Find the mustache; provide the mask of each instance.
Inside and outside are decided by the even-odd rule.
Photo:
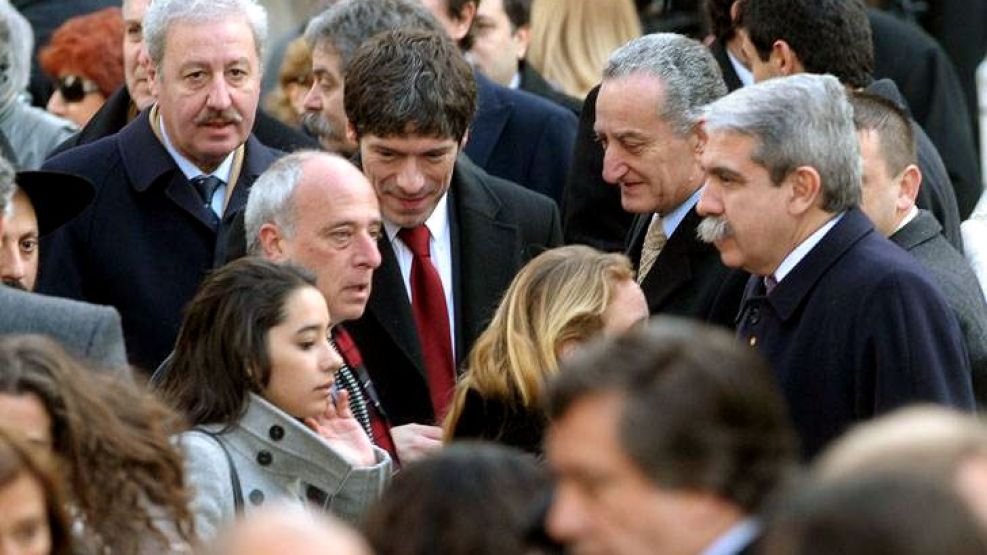
[[[3,285],[9,287],[23,291],[29,291],[26,287],[21,281],[12,279],[4,279],[2,281]]]
[[[335,139],[339,137],[339,130],[326,118],[320,113],[313,111],[305,111],[301,117],[301,124],[304,129],[312,135],[318,138]]]
[[[236,108],[231,106],[223,110],[206,109],[198,114],[193,122],[197,125],[224,124],[238,124],[243,121],[243,117]]]
[[[734,232],[733,228],[725,218],[718,216],[707,216],[702,220],[697,228],[697,238],[702,241],[708,243],[712,243],[733,236]]]

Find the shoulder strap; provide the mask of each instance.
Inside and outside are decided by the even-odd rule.
[[[228,449],[218,435],[203,428],[195,426],[194,430],[202,433],[212,438],[220,447],[227,461],[231,479],[235,508],[235,512],[239,515],[243,515],[244,501],[239,476]]]

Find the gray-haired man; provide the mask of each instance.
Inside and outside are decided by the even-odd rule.
[[[724,267],[714,249],[697,240],[695,231],[700,219],[694,210],[705,176],[699,158],[703,145],[696,118],[701,107],[725,94],[726,89],[715,61],[705,46],[683,36],[669,33],[649,35],[635,40],[617,50],[608,62],[596,104],[595,132],[604,150],[603,179],[620,187],[622,209],[638,215],[633,223],[626,251],[638,268],[638,277],[652,314],[664,313],[692,317],[732,328],[746,276]]]

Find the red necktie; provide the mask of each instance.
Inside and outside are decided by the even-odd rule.
[[[398,235],[414,254],[410,280],[412,295],[412,308],[419,337],[427,373],[430,395],[437,422],[441,422],[445,415],[455,384],[455,373],[451,342],[450,326],[444,292],[439,274],[431,260],[429,247],[430,233],[425,225],[401,229]]]

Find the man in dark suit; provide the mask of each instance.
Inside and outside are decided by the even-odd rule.
[[[855,92],[851,97],[863,164],[862,209],[872,221],[877,231],[914,256],[933,277],[960,323],[971,364],[974,390],[980,404],[987,402],[987,304],[976,277],[966,259],[947,242],[941,233],[941,227],[930,213],[915,206],[915,199],[922,180],[922,175],[916,164],[915,143],[906,114],[894,104],[878,96]]]
[[[659,317],[648,326],[591,347],[569,360],[550,387],[547,406],[551,422],[546,439],[546,459],[558,481],[546,521],[547,532],[574,552],[625,555],[652,553],[740,555],[750,553],[760,533],[759,514],[794,469],[796,442],[781,396],[764,360],[725,332],[675,318]]]
[[[726,265],[743,268],[754,274],[747,286],[738,323],[738,336],[765,355],[773,366],[802,440],[803,453],[809,458],[854,423],[908,403],[928,401],[970,410],[974,407],[969,364],[959,324],[931,277],[913,258],[876,232],[867,217],[858,209],[862,166],[846,91],[835,77],[804,74],[774,79],[735,91],[706,108],[705,129],[708,139],[701,160],[709,176],[697,209],[706,218],[700,226],[701,237],[716,244]]]
[[[152,66],[149,75],[158,102],[117,134],[66,152],[48,162],[45,167],[88,177],[97,187],[97,199],[80,217],[55,233],[43,249],[39,291],[112,305],[122,314],[131,361],[148,372],[157,367],[172,347],[185,303],[192,297],[206,272],[224,258],[230,224],[243,206],[251,183],[277,156],[250,135],[259,93],[259,80],[263,9],[253,0],[196,1],[156,0],[147,11],[144,30]]]
[[[390,31],[376,36],[359,48],[346,70],[344,100],[351,136],[357,140],[362,168],[377,192],[385,231],[379,242],[382,263],[374,275],[371,295],[364,316],[348,325],[393,425],[416,424],[405,437],[392,431],[398,454],[417,445],[437,446],[435,427],[446,411],[459,366],[486,325],[502,294],[522,264],[541,249],[561,243],[558,213],[551,199],[491,176],[460,155],[476,105],[476,89],[471,70],[455,46],[442,32]]]
[[[35,294],[12,287],[0,286],[0,335],[13,334],[38,334],[47,335],[60,342],[65,349],[72,354],[88,361],[97,369],[115,371],[124,379],[131,380],[130,372],[127,366],[119,315],[111,308]],[[6,232],[15,186],[14,168],[0,156],[0,237]],[[61,223],[52,218],[48,218],[48,224],[53,226]]]
[[[695,232],[701,218],[693,211],[706,175],[698,160],[704,144],[696,118],[703,106],[723,95],[726,90],[713,57],[702,44],[677,34],[656,34],[635,39],[615,52],[606,66],[596,106],[595,132],[604,150],[602,176],[606,181],[619,187],[623,209],[636,214],[629,239],[627,252],[637,268],[640,282],[652,314],[665,313],[691,317],[732,328],[747,275],[724,267],[715,248],[699,240]]]

